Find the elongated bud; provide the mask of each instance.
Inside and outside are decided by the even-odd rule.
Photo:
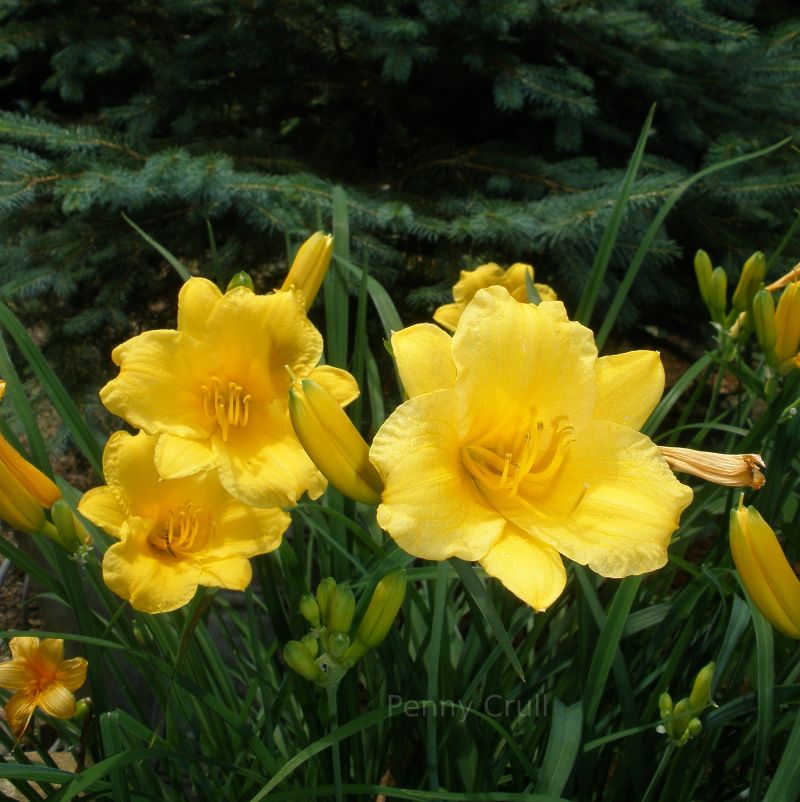
[[[375,648],[384,640],[392,626],[405,597],[407,581],[407,575],[404,569],[397,569],[384,576],[377,584],[363,618],[360,623],[357,632],[357,638],[368,648]]]
[[[332,595],[329,604],[327,617],[324,622],[330,632],[348,633],[350,629],[355,609],[355,598],[351,589],[345,585],[337,585],[335,590]]]
[[[306,594],[301,597],[299,604],[299,609],[302,616],[312,627],[317,628],[321,626],[320,611],[317,601],[311,594]]]
[[[800,580],[794,573],[780,546],[773,530],[753,507],[744,507],[740,498],[740,506],[730,512],[730,546],[740,578],[755,606],[776,629],[791,638],[800,639]]]
[[[336,587],[336,581],[331,577],[325,577],[318,585],[316,593],[316,598],[322,622],[327,620],[329,604]]]
[[[673,709],[673,702],[672,698],[668,692],[664,692],[660,695],[658,703],[660,715],[662,719],[666,718],[672,715]]]
[[[710,308],[711,288],[711,283],[713,268],[710,258],[706,252],[702,250],[698,250],[695,256],[694,263],[695,272],[701,297],[705,305]]]
[[[661,446],[659,448],[669,467],[676,472],[684,472],[723,486],[762,488],[766,482],[761,470],[767,467],[759,454],[720,454],[684,448]]]
[[[308,680],[317,683],[323,683],[325,680],[325,676],[310,654],[308,650],[301,642],[295,641],[289,641],[286,645],[283,651],[283,657],[287,664],[298,674]]]
[[[320,384],[310,379],[304,379],[289,388],[289,412],[295,432],[309,457],[324,476],[345,495],[357,501],[373,505],[379,501],[382,488],[381,480],[376,470],[369,460],[369,447],[337,402]]]
[[[56,500],[51,509],[51,517],[58,534],[61,544],[68,550],[75,553],[82,547],[91,543],[91,537],[83,525],[76,517],[64,498]]]
[[[695,679],[689,699],[693,712],[698,714],[709,705],[713,704],[711,700],[711,690],[715,667],[715,662],[710,662],[699,671]]]
[[[333,251],[333,237],[317,231],[303,243],[299,249],[292,264],[289,272],[281,288],[285,292],[293,287],[302,293],[306,309],[310,308],[319,290],[329,266]]]
[[[787,285],[779,300],[775,315],[776,337],[775,353],[780,373],[786,373],[794,367],[793,361],[800,345],[800,283],[794,282]]]
[[[248,290],[254,291],[254,285],[251,277],[246,271],[240,271],[233,275],[227,285],[226,292],[238,287],[243,287]]]
[[[777,356],[775,350],[777,339],[777,332],[775,320],[775,305],[771,294],[764,289],[757,291],[752,304],[752,315],[757,338],[768,362],[774,368],[777,364]]]
[[[709,308],[715,321],[722,322],[726,316],[727,300],[727,276],[723,268],[717,266],[712,273],[709,292]]]
[[[763,252],[756,252],[746,261],[741,273],[738,283],[732,298],[732,303],[737,312],[744,312],[749,310],[753,299],[763,281],[766,271],[766,261]]]
[[[306,650],[311,658],[315,658],[319,655],[319,642],[317,637],[313,634],[309,633],[301,638],[300,642]]]
[[[350,644],[350,640],[349,635],[339,631],[335,632],[331,632],[328,638],[328,648],[332,656],[338,660],[342,658]]]
[[[692,711],[688,698],[682,698],[674,706],[672,716],[667,729],[673,739],[680,740],[684,733],[688,724],[692,717]]]

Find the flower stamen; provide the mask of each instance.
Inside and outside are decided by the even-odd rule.
[[[218,377],[212,376],[209,383],[211,386],[204,384],[200,386],[203,393],[203,409],[206,417],[215,419],[220,428],[223,441],[227,442],[230,427],[246,426],[249,420],[249,407],[251,400],[251,394],[243,394],[243,387],[233,382],[229,382],[227,386],[227,394],[221,390],[221,382]]]

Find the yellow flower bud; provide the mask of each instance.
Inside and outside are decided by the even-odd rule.
[[[303,643],[296,641],[289,641],[284,648],[283,655],[285,661],[296,673],[308,680],[317,683],[323,683],[325,680],[325,676]]]
[[[394,622],[405,596],[407,580],[406,572],[402,569],[397,569],[384,576],[376,586],[364,616],[359,625],[357,632],[357,639],[368,648],[375,648],[384,640]]]
[[[323,622],[327,619],[329,606],[332,595],[336,588],[336,581],[331,577],[325,577],[318,585],[316,593],[316,600],[318,604],[320,615]]]
[[[345,585],[337,585],[331,596],[327,612],[327,617],[324,623],[330,632],[349,633],[355,609],[355,598],[351,589]]]
[[[289,411],[294,430],[310,459],[328,480],[345,495],[357,501],[373,505],[379,501],[382,485],[379,475],[369,460],[369,447],[337,402],[321,385],[311,379],[304,379],[289,388]]]
[[[238,287],[243,287],[251,291],[254,291],[254,285],[251,277],[246,271],[240,271],[233,275],[226,288],[226,292]]]
[[[740,498],[740,506],[730,512],[730,544],[734,560],[742,582],[755,605],[777,630],[794,639],[800,639],[800,580],[794,573],[779,544],[774,532],[753,507],[743,507]]]
[[[292,264],[289,272],[281,288],[284,292],[294,287],[302,293],[306,308],[310,308],[320,288],[330,263],[333,251],[333,237],[317,231],[303,243],[299,249]]]
[[[740,312],[744,312],[750,309],[751,303],[763,280],[766,272],[766,261],[763,252],[756,252],[745,263],[732,299],[733,307]]]
[[[710,662],[699,671],[695,679],[689,699],[693,712],[698,714],[706,707],[712,703],[711,698],[711,689],[715,667],[715,662]]]
[[[778,303],[775,315],[776,339],[775,350],[780,373],[786,373],[794,367],[794,359],[800,345],[800,283],[792,282],[786,286]]]
[[[710,258],[706,252],[702,250],[698,250],[695,256],[694,262],[694,266],[701,298],[706,306],[710,308],[710,292],[713,267]]]
[[[775,305],[771,294],[763,289],[755,294],[752,305],[752,315],[757,338],[763,350],[768,363],[774,368],[777,364],[777,357],[775,350],[777,339],[777,331],[775,321]]]

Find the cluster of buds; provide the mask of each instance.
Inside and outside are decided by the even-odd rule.
[[[376,504],[380,499],[383,485],[379,475],[369,459],[369,447],[340,405],[326,389],[312,379],[306,378],[298,381],[293,378],[289,393],[289,413],[296,435],[310,459],[331,484],[348,497],[367,504]]]
[[[754,507],[744,507],[741,496],[739,506],[730,513],[730,546],[740,578],[755,606],[776,629],[788,637],[800,640],[800,582],[784,554],[773,530]]]
[[[367,609],[354,634],[350,633],[356,606],[352,590],[344,584],[338,584],[330,576],[319,583],[315,595],[307,594],[301,598],[299,607],[301,615],[311,626],[311,631],[300,640],[287,643],[283,653],[286,663],[302,677],[321,686],[335,686],[344,675],[368,650],[376,647],[384,640],[393,624],[405,596],[407,579],[405,570],[397,569],[384,576],[377,584],[369,602]]]
[[[697,674],[689,697],[682,698],[675,704],[668,692],[662,693],[659,698],[659,709],[663,730],[674,744],[680,748],[702,731],[702,727],[699,716],[707,706],[717,706],[711,699],[711,689],[715,667],[715,663],[711,662],[702,668]]]
[[[77,519],[54,482],[19,453],[4,437],[0,434],[0,518],[14,528],[22,532],[49,537],[74,553],[90,543],[91,537],[81,522]],[[5,395],[6,381],[0,381],[0,400]],[[52,523],[45,514],[49,509]]]

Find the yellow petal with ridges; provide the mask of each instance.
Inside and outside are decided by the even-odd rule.
[[[232,557],[225,559],[203,563],[200,579],[200,585],[211,587],[219,587],[241,591],[246,589],[252,580],[252,568],[248,559],[240,557]]]
[[[40,641],[39,637],[21,636],[12,638],[9,642],[9,648],[13,658],[21,660],[29,660],[38,652]]]
[[[411,398],[396,409],[379,430],[370,449],[370,457],[384,479],[385,489],[377,514],[378,522],[408,553],[427,559],[442,560],[454,556],[467,560],[477,560],[484,556],[500,536],[506,522],[487,503],[462,465],[456,417],[456,398],[454,390],[438,390]]]
[[[59,719],[68,719],[75,715],[76,707],[76,703],[73,694],[62,685],[57,683],[52,683],[45,688],[38,696],[37,702],[42,711],[46,714]]]
[[[405,392],[409,398],[435,390],[453,388],[457,372],[451,354],[452,338],[441,329],[431,324],[417,324],[393,333],[391,340],[392,350]]]
[[[86,679],[88,664],[84,658],[78,657],[62,661],[56,674],[55,681],[61,684],[69,691],[75,691],[83,685]]]
[[[12,731],[17,738],[21,737],[29,722],[35,710],[37,698],[35,694],[32,694],[25,691],[20,691],[13,695],[5,705],[5,710],[6,718]]]
[[[497,263],[488,263],[469,271],[460,271],[459,281],[453,286],[453,300],[458,304],[466,305],[471,301],[478,290],[495,285],[500,285],[504,278],[505,272]]]
[[[120,368],[120,373],[100,390],[100,398],[109,411],[123,418],[133,425],[151,434],[169,433],[184,437],[199,439],[208,438],[215,425],[204,413],[202,386],[215,371],[221,371],[222,363],[211,360],[207,346],[197,339],[178,331],[158,330],[143,333],[117,346],[112,353],[112,359]]]
[[[604,577],[620,577],[654,570],[664,565],[672,532],[677,528],[680,514],[692,500],[692,491],[677,481],[656,447],[648,438],[626,426],[606,421],[591,421],[567,447],[566,457],[557,476],[542,487],[525,488],[515,497],[504,500],[500,493],[492,501],[508,519],[578,563],[585,564]]]
[[[10,660],[0,664],[0,688],[15,691],[23,690],[28,687],[31,680],[31,674],[25,662],[21,660]]]
[[[533,608],[540,611],[549,607],[562,593],[566,583],[566,572],[561,558],[557,550],[533,537],[513,525],[508,525],[500,538],[480,561],[486,572],[498,580],[509,590]]]
[[[215,462],[214,454],[209,440],[195,440],[162,433],[158,438],[154,454],[154,462],[159,476],[163,479],[177,479],[193,475],[199,472],[213,469]]]
[[[223,294],[214,283],[204,278],[192,277],[185,282],[181,288],[178,299],[178,313],[177,324],[178,330],[196,338],[201,339],[206,324],[217,302],[221,299]]]
[[[354,377],[345,370],[324,364],[313,369],[308,377],[318,383],[327,390],[329,394],[333,396],[342,407],[347,406],[359,396],[360,391]]]
[[[568,321],[562,302],[544,302],[538,305],[517,303],[503,287],[492,287],[478,292],[465,311],[453,339],[452,352],[457,371],[455,387],[459,398],[459,416],[462,422],[462,440],[466,443],[483,442],[497,431],[512,431],[529,414],[549,426],[553,421],[563,420],[577,430],[590,420],[597,393],[594,366],[597,354],[591,331],[580,324]]]
[[[612,421],[629,426],[637,430],[641,428],[660,400],[664,390],[665,379],[663,365],[657,351],[639,350],[598,358],[595,368],[598,388],[598,394],[593,415],[596,419]]]
[[[121,528],[127,516],[113,492],[106,485],[88,490],[80,500],[78,506],[78,511],[93,523],[114,537],[119,538]]]
[[[54,664],[62,663],[64,650],[64,643],[63,639],[57,638],[45,638],[40,641],[39,653]]]

